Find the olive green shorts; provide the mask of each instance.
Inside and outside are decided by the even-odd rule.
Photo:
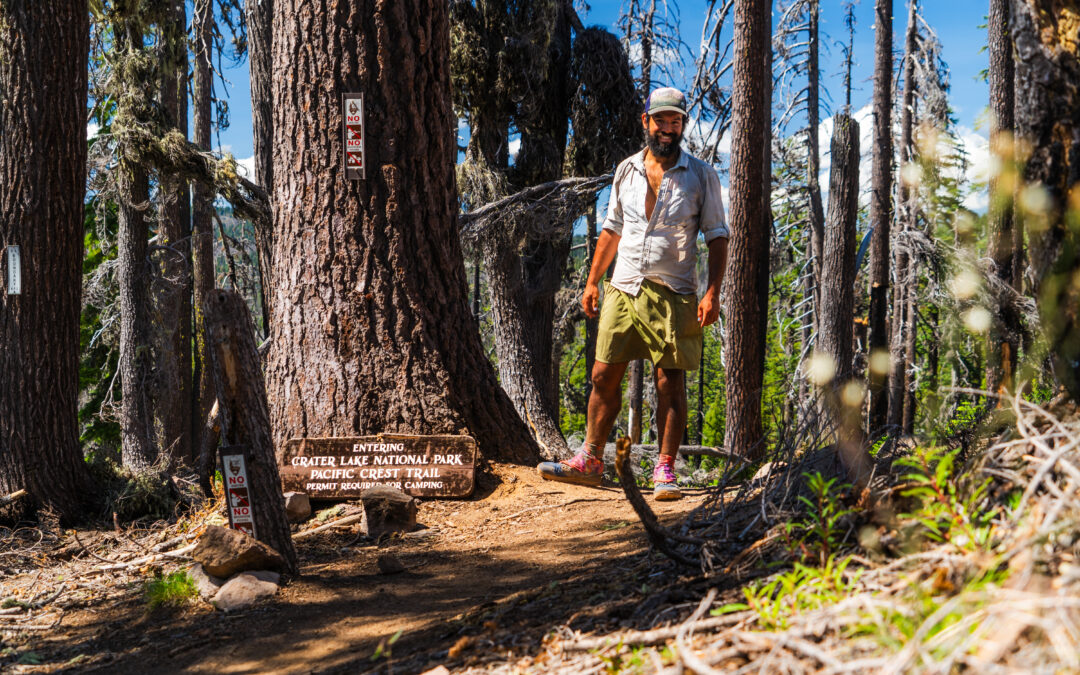
[[[600,312],[596,350],[596,360],[606,363],[619,363],[648,358],[656,367],[683,370],[695,370],[699,368],[702,354],[703,332],[697,320],[698,301],[695,294],[678,294],[661,284],[645,279],[636,298],[604,282],[605,293]]]

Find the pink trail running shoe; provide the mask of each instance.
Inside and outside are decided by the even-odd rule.
[[[654,493],[654,498],[659,501],[677,500],[681,498],[682,494],[677,482],[677,477],[672,467],[668,464],[658,462],[653,471]]]
[[[590,486],[598,486],[602,483],[604,468],[604,462],[588,453],[584,448],[570,459],[559,462],[543,462],[538,465],[538,472],[544,479]]]

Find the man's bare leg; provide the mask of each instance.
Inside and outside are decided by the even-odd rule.
[[[603,451],[607,437],[619,412],[621,402],[620,387],[628,363],[610,364],[596,361],[592,374],[593,389],[588,403],[586,443],[584,451],[567,460],[560,462],[543,462],[537,467],[540,475],[545,479],[594,486],[602,484],[604,470]]]
[[[683,437],[687,419],[687,404],[685,386],[685,371],[674,369],[656,368],[654,372],[657,394],[657,406],[656,415],[660,453],[656,470],[654,474],[654,484],[658,485],[654,495],[659,499],[677,499],[682,496],[674,479],[674,460]],[[670,473],[664,472],[662,464],[670,468]],[[666,484],[659,488],[661,483]]]
[[[621,409],[621,385],[628,363],[607,363],[596,361],[592,373],[592,391],[588,402],[587,417],[586,444],[588,448],[599,449],[601,455],[614,423]]]

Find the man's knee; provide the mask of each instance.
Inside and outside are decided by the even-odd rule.
[[[684,379],[684,371],[671,369],[657,369],[655,375],[657,391],[661,395],[678,398],[680,394],[685,394]]]
[[[609,364],[597,361],[594,365],[591,378],[594,390],[602,392],[609,392],[618,388],[621,383],[622,375],[625,368],[619,368],[617,364]]]

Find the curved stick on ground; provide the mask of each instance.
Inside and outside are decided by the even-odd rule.
[[[629,460],[631,447],[630,438],[624,437],[617,440],[616,470],[625,495],[644,526],[650,542],[666,556],[677,562],[690,567],[700,568],[699,563],[688,558],[676,551],[672,545],[671,541],[698,544],[704,543],[700,539],[679,535],[670,531],[659,522],[652,510],[644,499],[636,483]]]

